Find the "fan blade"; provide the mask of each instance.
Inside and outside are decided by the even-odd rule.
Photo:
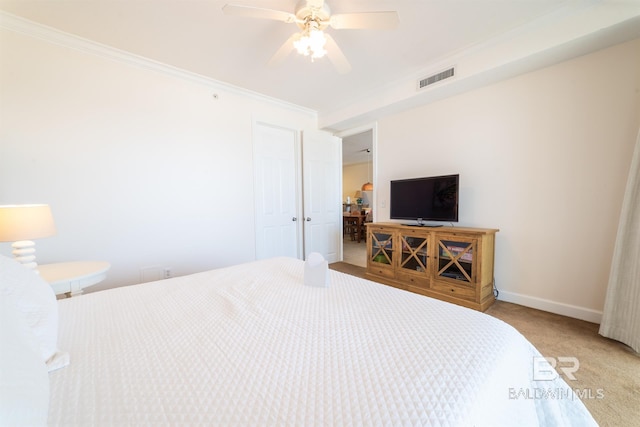
[[[295,15],[287,12],[269,9],[233,4],[225,4],[222,9],[225,14],[230,15],[241,16],[253,18],[274,20],[281,21],[288,23],[292,23],[296,21]]]
[[[294,42],[298,40],[302,35],[299,33],[295,33],[287,39],[287,41],[283,44],[281,46],[266,64],[270,67],[276,66],[282,62],[294,49]]]
[[[330,17],[330,26],[336,29],[394,29],[397,27],[399,20],[397,12],[393,11],[387,12],[367,12],[359,13],[337,14]]]
[[[333,65],[340,74],[346,74],[351,70],[351,66],[343,53],[335,41],[330,35],[325,33],[326,41],[325,48],[327,52],[327,56]]]

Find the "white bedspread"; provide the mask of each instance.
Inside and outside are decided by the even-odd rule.
[[[243,425],[247,426],[302,425],[423,425],[464,426],[585,425],[596,424],[563,380],[532,382],[532,358],[539,353],[517,331],[494,317],[439,301],[332,271],[328,288],[303,286],[303,261],[280,258],[91,294],[59,301],[60,325],[59,347],[71,354],[70,366],[50,374],[51,386],[50,425]],[[555,390],[554,395],[540,396],[539,389]]]

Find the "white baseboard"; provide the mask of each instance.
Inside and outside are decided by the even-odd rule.
[[[540,298],[504,291],[500,291],[498,300],[512,303],[553,313],[594,323],[601,324],[602,312],[586,308],[557,302]]]

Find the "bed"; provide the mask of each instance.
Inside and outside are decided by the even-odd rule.
[[[597,425],[562,377],[534,382],[533,360],[541,354],[511,326],[485,314],[330,270],[328,287],[304,286],[304,261],[287,258],[273,258],[181,277],[82,295],[56,302],[57,336],[44,364],[48,383],[46,422],[53,426],[214,425],[218,426],[385,425],[483,426]],[[4,282],[3,296],[19,299],[19,284],[7,290]],[[8,391],[3,377],[3,394]]]

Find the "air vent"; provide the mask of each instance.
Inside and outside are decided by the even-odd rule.
[[[443,80],[454,76],[454,67],[451,68],[431,76],[425,78],[418,81],[418,89],[422,89],[428,86],[436,83]]]

